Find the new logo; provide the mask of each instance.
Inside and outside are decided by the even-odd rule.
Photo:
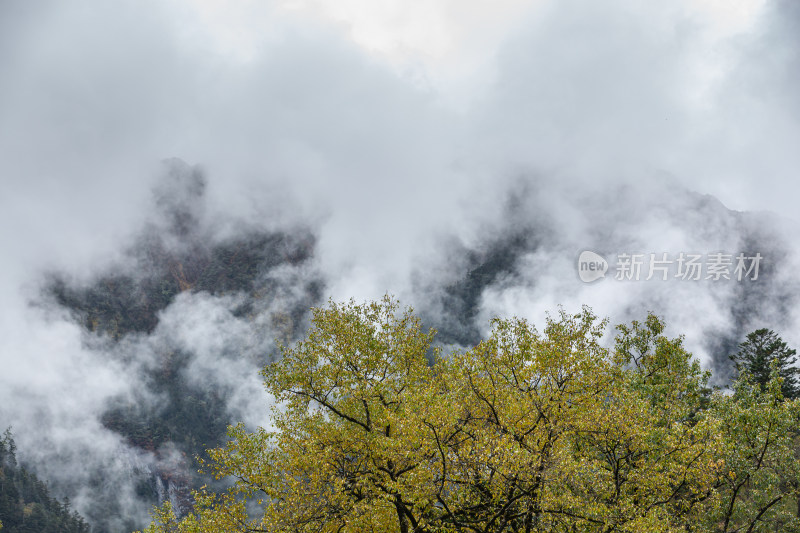
[[[581,281],[588,283],[604,277],[608,269],[608,263],[603,257],[596,253],[588,250],[581,253],[578,260],[578,273]]]

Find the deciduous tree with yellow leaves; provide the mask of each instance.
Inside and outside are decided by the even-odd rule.
[[[198,491],[193,512],[178,520],[168,505],[157,510],[148,532],[402,532],[571,532],[800,531],[796,504],[800,481],[794,438],[800,415],[797,402],[782,402],[778,374],[764,391],[744,374],[730,394],[708,393],[709,376],[683,347],[681,338],[668,339],[657,316],[617,328],[616,343],[610,349],[602,343],[607,325],[587,308],[574,315],[561,311],[540,331],[522,319],[493,319],[490,337],[470,350],[446,354],[433,347],[434,332],[424,332],[418,319],[389,296],[378,302],[336,304],[313,310],[313,325],[306,339],[285,350],[282,359],[262,370],[267,390],[274,397],[273,428],[248,432],[241,424],[230,428],[227,446],[210,451],[212,462],[206,466],[220,478],[232,478],[233,486],[225,495]]]

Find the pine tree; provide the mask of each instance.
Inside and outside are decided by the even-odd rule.
[[[0,528],[11,533],[35,532],[40,533],[89,533],[89,526],[77,512],[70,513],[68,498],[63,505],[55,498],[51,497],[46,483],[39,480],[37,476],[18,463],[16,457],[16,445],[9,428],[0,439]]]
[[[769,381],[772,362],[776,364],[781,378],[783,378],[782,391],[784,398],[789,399],[800,397],[799,369],[793,366],[796,362],[796,350],[788,348],[787,344],[772,330],[761,328],[747,335],[746,340],[739,345],[739,351],[730,357],[734,362],[737,373],[746,371],[750,373],[754,381],[764,389]]]

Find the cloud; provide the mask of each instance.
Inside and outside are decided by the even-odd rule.
[[[101,422],[111,405],[157,407],[165,402],[147,379],[167,352],[185,353],[184,376],[192,386],[208,383],[227,394],[226,416],[246,416],[267,398],[257,395],[259,357],[271,352],[286,323],[302,331],[305,307],[326,297],[364,299],[395,293],[458,342],[480,333],[491,315],[541,317],[560,303],[572,309],[585,302],[616,322],[657,310],[709,364],[726,346],[707,344],[706,337],[733,338],[745,327],[778,324],[796,346],[797,247],[793,243],[798,157],[798,10],[792,1],[678,2],[656,6],[630,0],[506,2],[499,8],[443,1],[363,6],[359,3],[263,2],[26,2],[0,2],[0,173],[6,193],[0,196],[0,238],[5,256],[0,278],[0,424],[15,426],[21,449],[52,480],[78,478],[79,457],[90,456],[120,479],[130,467],[113,467],[122,452],[153,469],[170,454],[139,453]],[[287,257],[306,249],[310,258],[264,268],[252,284],[270,297],[258,299],[245,290],[185,292],[153,312],[153,328],[119,340],[88,333],[41,292],[49,272],[57,272],[74,288],[91,287],[113,271],[141,283],[168,263],[138,257],[141,238],[174,259],[191,248],[210,265],[210,250],[219,243],[237,243],[249,250],[283,244],[255,237],[286,232]],[[586,248],[607,255],[625,252],[738,251],[745,248],[773,253],[775,263],[760,291],[744,294],[736,284],[579,283],[575,270],[576,255]],[[164,181],[160,160],[177,156],[199,168],[177,172],[177,182]],[[779,217],[731,212],[725,206],[739,210],[774,210]],[[152,188],[160,189],[161,212],[151,204]],[[188,239],[175,229],[188,219]]]

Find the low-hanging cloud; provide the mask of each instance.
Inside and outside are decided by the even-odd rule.
[[[228,19],[186,2],[11,2],[0,3],[0,165],[5,194],[0,197],[0,237],[5,251],[0,284],[0,426],[13,425],[22,456],[89,515],[105,485],[121,486],[116,531],[144,518],[147,506],[134,495],[146,472],[171,472],[185,442],[147,450],[120,435],[124,413],[162,413],[171,402],[157,380],[176,372],[202,402],[221,396],[219,420],[264,424],[268,403],[256,371],[307,326],[307,308],[331,298],[374,298],[390,291],[417,308],[448,344],[467,344],[484,333],[489,316],[516,314],[538,320],[561,303],[571,310],[585,302],[615,323],[655,311],[711,366],[720,366],[732,342],[749,328],[773,326],[797,347],[797,246],[793,243],[800,108],[797,90],[800,13],[793,1],[735,1],[737,10],[722,18],[716,2],[547,1],[512,7],[516,16],[492,18],[491,35],[475,37],[484,47],[456,46],[432,59],[424,55],[423,37],[398,42],[421,47],[391,54],[388,36],[377,51],[366,49],[364,19],[347,21],[356,11],[329,12],[275,2],[237,4]],[[607,256],[627,252],[763,252],[768,265],[757,285],[707,282],[580,282],[574,269],[578,253],[586,248]],[[142,319],[138,331],[114,330],[113,316],[76,312],[95,289],[117,296]],[[240,251],[249,250],[252,272],[232,280],[207,273]],[[170,281],[159,307],[135,306],[163,280]],[[437,71],[442,56],[460,67]],[[471,31],[481,29],[478,16],[465,17]],[[62,283],[61,301],[52,291],[54,276]],[[102,283],[122,279],[132,290]]]

